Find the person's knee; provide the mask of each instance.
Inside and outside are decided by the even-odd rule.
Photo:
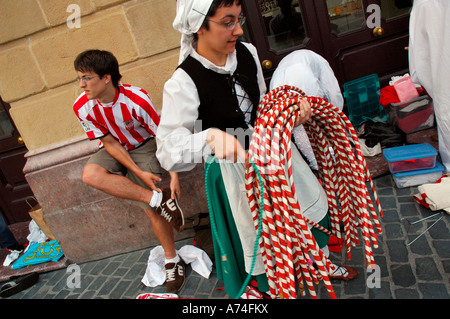
[[[89,164],[84,167],[84,169],[82,175],[82,181],[87,185],[95,187],[99,182],[101,178],[102,172],[103,174],[104,169],[98,165],[93,164]]]

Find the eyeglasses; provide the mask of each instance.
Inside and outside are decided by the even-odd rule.
[[[241,27],[245,24],[246,18],[245,16],[241,15],[238,19],[237,21],[232,21],[225,23],[220,22],[213,20],[209,18],[206,18],[207,21],[210,21],[223,26],[229,31],[230,31],[234,30],[237,24],[238,23],[239,23]],[[207,15],[195,9],[191,9],[202,15],[206,17]]]
[[[237,24],[238,23],[239,23],[241,27],[245,24],[246,18],[245,16],[240,16],[237,21],[233,21],[226,23],[219,22],[211,19],[207,18],[207,20],[218,24],[221,25],[225,26],[228,31],[230,31],[234,30]]]
[[[96,77],[99,77],[99,75],[96,75],[92,76],[87,76],[77,77],[76,82],[79,83],[80,81],[80,80],[85,84],[90,80]]]

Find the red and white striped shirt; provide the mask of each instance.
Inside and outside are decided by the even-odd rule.
[[[73,106],[74,111],[89,139],[97,139],[110,134],[114,136],[123,146],[126,150],[130,150],[134,149],[155,135],[160,119],[147,92],[140,88],[128,85],[119,85],[119,87],[112,105],[103,105],[96,99],[89,100],[84,92],[82,93],[75,102]]]

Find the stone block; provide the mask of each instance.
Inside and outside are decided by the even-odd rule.
[[[448,243],[448,241],[442,240],[433,240],[432,243],[433,247],[436,251],[437,255],[442,259],[446,259],[450,258],[450,246]]]
[[[162,105],[162,96],[164,84],[172,75],[178,64],[178,57],[179,53],[178,50],[172,50],[171,52],[163,54],[157,57],[149,58],[132,63],[121,68],[121,74],[123,75],[122,82],[123,83],[134,85],[145,89],[150,96],[156,109],[160,113]]]
[[[424,257],[426,258],[417,258],[415,263],[416,267],[416,272],[418,280],[427,281],[431,281],[433,280],[438,281],[442,280],[442,277],[433,258],[429,257]]]
[[[359,274],[355,279],[348,281],[344,281],[344,293],[347,295],[354,295],[361,294],[365,293],[366,289],[366,279],[364,275],[365,269],[359,267],[355,267]]]
[[[399,239],[404,238],[404,234],[401,227],[401,224],[393,223],[391,224],[386,224],[385,226],[385,230],[387,238],[392,239]]]
[[[34,94],[41,92],[45,89],[45,84],[42,79],[38,68],[28,47],[25,42],[17,46],[5,49],[0,52],[0,66],[1,70],[0,75],[0,94],[5,102],[10,102]]]
[[[408,262],[408,252],[404,240],[388,240],[386,241],[388,248],[390,257],[392,262]]]
[[[449,292],[445,284],[443,283],[420,283],[418,284],[419,290],[423,295],[423,299],[436,299],[434,300],[443,299],[441,300],[448,299],[450,298]]]
[[[180,33],[172,28],[172,23],[176,14],[176,2],[163,0],[151,0],[146,1],[132,2],[129,4],[125,5],[125,11],[141,57],[148,57],[180,46]]]
[[[143,210],[126,201],[111,197],[88,203],[84,205],[72,207],[63,210],[45,214],[46,221],[51,229],[56,231],[56,237],[66,257],[76,263],[81,263],[113,256],[119,254],[151,247],[159,244],[153,232],[150,221]],[[177,240],[194,236],[192,229],[175,234]]]
[[[20,101],[11,104],[11,108],[10,113],[29,151],[30,151],[84,134],[84,133],[72,109],[72,105],[79,93],[75,85],[68,85],[63,87],[48,91]]]
[[[5,0],[0,3],[1,8],[0,13],[0,43],[5,43],[9,41],[23,37],[47,28],[47,24],[44,17],[37,0],[17,0],[11,1]]]
[[[64,25],[52,29],[51,32],[42,32],[41,34],[31,37],[31,46],[44,78],[49,88],[53,88],[68,83],[76,79],[76,73],[73,68],[73,63],[77,55],[83,51],[89,49],[99,49],[111,51],[116,57],[120,64],[128,63],[137,59],[137,52],[126,20],[122,10],[113,8],[84,18],[81,23],[81,28],[75,28],[71,29]]]
[[[416,284],[416,280],[412,271],[411,266],[412,265],[406,264],[392,264],[391,267],[392,279],[394,284],[403,287],[408,287],[412,286]]]
[[[94,0],[91,2],[93,2],[96,8],[96,9],[100,9],[118,4],[119,4],[128,0]]]
[[[95,10],[91,5],[91,0],[79,0],[75,1],[71,0],[46,0],[40,2],[41,7],[47,20],[52,27],[65,23],[74,11],[67,10],[69,5],[73,4],[77,5],[80,11],[80,16],[82,17],[91,13]]]
[[[97,148],[97,144],[84,138],[78,138],[53,147],[34,151],[27,155],[27,163],[24,169],[26,178],[44,212],[46,221],[61,246],[64,253],[69,260],[79,263],[95,260],[131,251],[147,248],[158,244],[149,220],[142,209],[126,200],[119,199],[103,193],[84,184],[81,180],[82,170],[89,157]],[[195,170],[180,174],[180,180],[182,191],[180,203],[187,218],[200,212],[208,212],[207,207],[202,166],[200,163]],[[191,228],[180,233],[176,233],[176,240],[193,237],[194,233]],[[168,187],[170,179],[166,172],[160,187]]]
[[[378,287],[370,288],[369,291],[369,299],[392,299],[392,293],[390,289],[390,282],[381,281],[380,284],[382,286]]]
[[[401,288],[396,290],[395,291],[395,295],[396,299],[418,299],[421,297],[416,289],[409,289]]]

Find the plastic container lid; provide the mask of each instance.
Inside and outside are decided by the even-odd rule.
[[[380,88],[379,79],[377,74],[372,74],[344,83],[344,95],[349,93],[347,92],[352,91],[355,93],[359,92],[362,88],[371,87],[376,88],[374,89],[378,91]]]
[[[423,158],[437,156],[437,151],[428,143],[421,144],[415,144],[395,147],[389,148],[383,150],[383,154],[387,161],[390,162],[404,161],[405,160]]]
[[[444,169],[443,165],[441,163],[437,162],[434,168],[426,169],[422,169],[418,170],[408,171],[396,173],[391,173],[397,178],[407,177],[410,176],[419,175],[433,173],[438,172],[442,172]]]

